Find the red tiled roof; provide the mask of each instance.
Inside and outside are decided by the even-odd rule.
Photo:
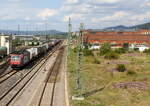
[[[124,43],[142,43],[146,42],[146,43],[150,44],[150,35],[145,35],[143,34],[145,30],[142,30],[143,31],[135,32],[99,32],[93,33],[87,32],[84,36],[84,40],[88,42],[98,42],[102,43],[105,42],[109,42]],[[146,30],[148,32],[150,32],[150,30]]]

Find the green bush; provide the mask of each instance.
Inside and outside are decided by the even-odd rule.
[[[116,53],[112,51],[108,53],[103,57],[106,59],[118,59],[119,58],[119,54]]]
[[[100,51],[100,55],[104,55],[112,51],[111,49],[111,45],[109,43],[105,43],[101,46]]]
[[[127,75],[136,75],[136,72],[129,70],[128,72],[127,70]]]
[[[86,48],[83,50],[84,56],[94,56],[93,52],[91,52],[93,51]]]
[[[120,72],[124,72],[126,69],[125,65],[123,64],[118,64],[117,66],[117,70]]]
[[[82,50],[80,51],[83,51],[84,56],[94,56],[93,52],[92,51],[92,50],[87,49],[89,48],[85,48]],[[73,50],[73,52],[77,53],[79,50],[78,46],[77,48],[76,46]]]
[[[134,51],[139,51],[139,48],[134,48]]]
[[[146,49],[146,51],[145,49],[143,53],[150,53],[150,49]]]
[[[94,63],[96,64],[100,64],[101,62],[96,58],[94,58]]]
[[[76,47],[72,50],[76,53],[78,50],[78,48]]]
[[[124,48],[119,48],[114,51],[119,54],[126,53],[127,50]]]

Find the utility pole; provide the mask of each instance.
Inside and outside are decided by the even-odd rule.
[[[70,45],[71,41],[72,29],[71,18],[69,18],[68,31],[68,57],[70,54]]]
[[[78,39],[78,44],[77,49],[78,47],[77,58],[77,62],[76,77],[76,89],[78,93],[79,94],[77,94],[74,96],[73,97],[74,100],[84,100],[84,98],[82,94],[83,86],[81,79],[81,73],[83,70],[83,31],[84,27],[83,29],[84,25],[82,22],[80,25],[79,31],[80,29],[78,38],[77,41]]]
[[[20,35],[20,25],[18,23],[18,35]]]
[[[82,89],[81,78],[82,65],[83,55],[83,23],[81,23],[80,26],[79,30],[80,30],[79,34],[78,43],[78,52],[77,56],[78,54],[77,58],[78,56],[78,61],[77,74],[77,89],[81,90]]]
[[[35,25],[36,35],[38,35],[38,25]]]
[[[26,27],[26,35],[30,35],[29,34],[28,31],[29,33],[28,25]]]
[[[47,29],[47,23],[48,25],[47,20],[45,20],[45,32],[46,42],[48,42],[48,38]]]

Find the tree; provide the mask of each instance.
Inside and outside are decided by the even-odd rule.
[[[83,49],[84,56],[94,56],[93,52],[92,51],[92,50],[87,49],[89,48],[84,48],[86,49]]]
[[[15,47],[21,45],[21,42],[19,38],[16,38],[16,39],[12,41],[12,45]]]
[[[100,51],[100,55],[104,55],[112,51],[111,49],[111,45],[109,43],[105,43],[101,46]]]
[[[124,48],[119,48],[114,51],[119,54],[126,53],[126,49]]]
[[[105,59],[118,59],[119,58],[119,54],[114,52],[115,51],[112,51],[106,54],[105,55]]]

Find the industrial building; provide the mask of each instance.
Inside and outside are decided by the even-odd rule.
[[[141,48],[141,47],[146,48],[150,46],[150,30],[143,30],[131,31],[133,32],[129,31],[104,31],[96,32],[89,30],[85,30],[84,33],[84,42],[90,44],[98,44],[100,45],[107,42],[111,44],[112,44],[112,46],[117,48],[119,47],[123,47],[124,44],[127,43],[130,45],[135,44],[139,45],[137,46]],[[140,45],[142,45],[142,46],[138,46]],[[135,47],[137,47],[136,45]]]
[[[115,44],[119,44],[121,45],[125,43],[129,43],[130,44],[134,43],[141,44],[145,43],[149,45],[150,45],[150,30],[141,30],[133,32],[93,32],[89,30],[85,31],[84,37],[84,41],[87,43],[92,43],[90,44],[97,43],[101,44],[107,42]]]
[[[32,41],[33,39],[33,35],[13,35],[13,39],[19,39],[21,41]]]
[[[44,35],[34,35],[34,38],[39,41],[44,41],[44,42],[48,40],[48,36]]]
[[[46,41],[47,40],[47,36],[45,35],[13,35],[13,40],[18,39],[21,41],[31,41],[35,40],[42,41]]]

